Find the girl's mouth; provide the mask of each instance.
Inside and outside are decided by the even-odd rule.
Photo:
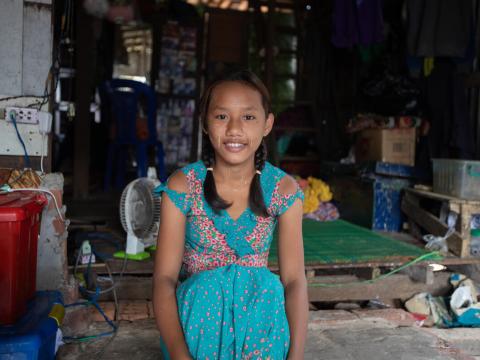
[[[243,150],[247,145],[247,144],[243,142],[233,141],[228,141],[223,143],[227,151],[232,152],[239,152]]]

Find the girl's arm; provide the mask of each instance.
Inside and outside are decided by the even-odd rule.
[[[308,317],[308,305],[307,284],[305,275],[302,227],[302,223],[303,209],[301,200],[297,199],[290,208],[279,217],[279,255],[280,277],[285,290],[286,310],[291,336],[290,348],[288,358],[290,360],[303,359],[307,331]],[[294,179],[290,177],[285,177],[281,181],[279,190],[281,194],[292,194],[296,192],[297,185]]]
[[[186,221],[185,215],[177,208],[166,194],[163,194],[161,203],[160,224],[157,243],[157,248],[155,256],[155,263],[153,283],[153,303],[156,321],[162,339],[166,346],[170,356],[173,359],[191,359],[185,340],[182,328],[179,320],[176,293],[176,288],[184,250],[185,227]],[[187,190],[185,175],[179,171],[172,176],[168,183],[168,188],[181,192],[186,192]]]

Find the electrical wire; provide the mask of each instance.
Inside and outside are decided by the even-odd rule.
[[[78,302],[71,304],[65,305],[65,307],[82,306],[88,306],[93,305],[102,316],[107,323],[113,329],[110,331],[92,335],[78,337],[72,336],[66,336],[62,339],[68,343],[73,342],[85,342],[109,336],[115,336],[118,330],[117,317],[119,313],[118,296],[117,298],[116,288],[110,268],[105,262],[109,276],[113,285],[109,288],[101,291],[99,286],[96,286],[95,292],[87,289],[87,285],[85,282],[85,287],[80,285],[79,287],[82,292],[86,293],[89,298],[87,301]],[[100,306],[97,301],[100,295],[113,290],[115,305],[114,321],[108,318],[108,317]],[[74,277],[76,277],[79,260],[83,253],[83,249],[81,246],[76,259],[74,269]],[[91,269],[92,257],[94,253],[93,248],[90,254],[87,269],[87,282]]]
[[[16,119],[15,113],[12,110],[9,115],[12,122],[16,131],[17,136],[23,148],[24,152],[25,167],[28,168],[30,168],[30,159],[24,142],[18,129]]]
[[[12,96],[8,97],[0,98],[0,102],[4,102],[12,100],[20,99],[25,98],[43,98],[43,96],[29,95],[20,95],[16,96]]]
[[[60,47],[63,40],[67,38],[72,31],[72,26],[73,10],[72,1],[68,0],[67,4],[64,8],[64,13],[63,15],[67,20],[66,24],[62,23],[60,30],[59,40],[56,46],[52,46],[53,50],[53,60],[48,72],[45,82],[45,85],[43,95],[22,95],[0,98],[0,102],[5,102],[7,101],[25,98],[35,98],[40,100],[26,106],[26,107],[31,108],[38,106],[38,110],[41,110],[43,106],[47,103],[50,97],[55,91],[58,85],[59,81],[60,57]],[[50,81],[53,76],[55,79],[54,85],[51,92],[48,91]],[[54,8],[51,13],[55,13]]]
[[[375,282],[386,278],[406,268],[424,260],[438,260],[443,258],[439,252],[435,251],[420,256],[414,259],[387,273],[381,275],[373,279],[360,281],[356,282],[340,283],[333,284],[329,283],[309,283],[307,287],[341,287],[375,283]]]
[[[60,218],[63,223],[66,223],[66,219],[63,216],[60,210],[56,199],[52,192],[48,190],[44,189],[31,188],[13,189],[8,189],[4,191],[6,192],[14,192],[29,191],[27,192],[33,191],[40,192],[48,194],[52,197],[57,212]]]
[[[27,107],[32,107],[39,106],[36,108],[40,111],[44,105],[48,103],[48,101],[52,94],[54,94],[58,86],[60,78],[59,74],[61,61],[60,56],[60,47],[66,35],[65,27],[65,23],[62,22],[60,33],[58,41],[56,45],[52,46],[53,52],[52,59],[52,63],[47,74],[45,81],[45,85],[44,89],[43,96],[37,96],[42,100],[31,104]],[[55,81],[53,83],[53,87],[51,91],[49,91],[49,87],[52,77]],[[68,10],[69,12],[69,7],[65,5],[64,10],[63,17]],[[70,1],[67,1],[67,5],[71,6]],[[55,13],[54,9],[52,12]]]
[[[45,174],[43,165],[44,155],[44,148],[45,134],[42,134],[42,138],[41,153],[40,166],[42,175],[43,174]]]

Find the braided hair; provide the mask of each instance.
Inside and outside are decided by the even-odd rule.
[[[213,89],[221,83],[229,81],[237,81],[253,88],[261,94],[263,106],[267,117],[270,112],[270,99],[268,91],[265,86],[255,74],[247,70],[243,70],[229,75],[212,83],[206,90],[200,102],[200,113],[202,124],[202,128],[206,130],[206,117]],[[259,172],[261,172],[264,168],[267,157],[267,148],[264,138],[256,151],[254,159],[256,172],[251,182],[249,192],[249,206],[253,213],[259,216],[268,217],[269,215],[267,208],[264,201]],[[207,202],[216,213],[231,206],[231,204],[221,198],[217,191],[214,178],[212,171],[207,171],[203,186],[204,186],[204,195]],[[205,131],[203,134],[202,160],[207,168],[213,167],[215,160],[215,153],[209,137]]]

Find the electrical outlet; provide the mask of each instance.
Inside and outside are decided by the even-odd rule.
[[[7,121],[12,122],[11,117],[12,111],[15,117],[15,121],[18,123],[29,124],[38,124],[38,110],[30,108],[10,107],[6,107],[5,118]]]

